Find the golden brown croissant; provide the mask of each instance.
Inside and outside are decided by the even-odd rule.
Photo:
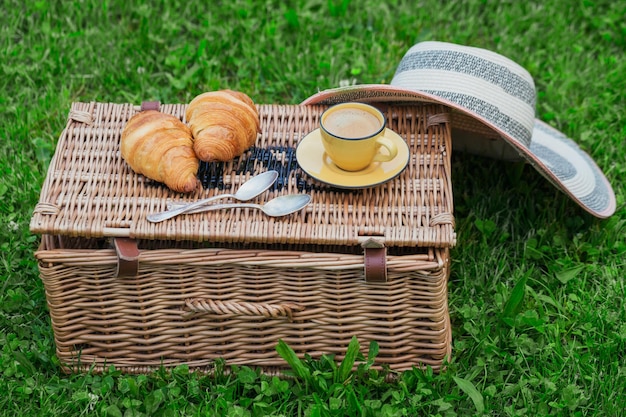
[[[135,172],[162,183],[172,190],[179,192],[191,192],[200,184],[197,175],[199,161],[193,150],[193,141],[190,129],[176,117],[171,115],[152,110],[148,110],[135,114],[125,126],[121,136],[121,156]]]
[[[186,119],[189,124],[194,140],[193,148],[198,158],[203,161],[228,161],[240,155],[256,141],[260,125],[257,109],[252,99],[242,92],[230,90],[220,90],[201,94],[193,99],[189,104],[186,111]]]

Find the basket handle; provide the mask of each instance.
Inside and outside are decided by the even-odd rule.
[[[279,304],[224,301],[208,299],[193,298],[189,298],[184,301],[186,309],[195,313],[208,313],[220,315],[235,315],[262,316],[268,318],[279,318],[286,317],[291,320],[294,311],[303,311],[305,307],[294,303],[285,303]]]

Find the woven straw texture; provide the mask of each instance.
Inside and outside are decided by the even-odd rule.
[[[102,370],[111,365],[126,372],[139,373],[185,363],[193,369],[211,373],[215,358],[224,358],[228,363],[262,367],[266,373],[279,373],[286,365],[274,350],[280,338],[290,345],[301,358],[307,353],[314,357],[333,353],[342,358],[354,334],[366,350],[372,339],[381,347],[375,366],[387,365],[395,370],[409,369],[413,366],[431,365],[437,371],[450,353],[450,330],[447,299],[448,249],[423,249],[412,255],[388,257],[388,283],[366,283],[363,278],[363,256],[350,254],[201,248],[142,249],[138,277],[126,278],[115,277],[116,255],[113,249],[85,249],[89,242],[45,237],[37,255],[46,292],[59,359],[67,371]]]
[[[375,366],[401,370],[428,365],[439,371],[451,349],[447,294],[449,248],[455,244],[450,177],[450,137],[447,112],[438,105],[386,108],[389,126],[410,144],[411,162],[400,176],[380,186],[362,190],[339,190],[311,179],[299,169],[294,155],[297,142],[316,126],[323,107],[259,105],[262,133],[255,147],[233,162],[201,165],[199,176],[205,188],[192,196],[181,196],[129,170],[119,156],[119,137],[124,124],[137,109],[127,104],[75,103],[62,134],[31,222],[31,231],[42,234],[42,244],[36,255],[46,292],[59,359],[66,372],[101,371],[111,365],[126,372],[140,373],[187,363],[194,370],[211,372],[216,358],[224,358],[228,363],[262,367],[266,373],[279,373],[287,366],[274,349],[281,338],[300,355],[336,354],[339,361],[354,334],[366,351],[369,341],[376,340],[381,348]],[[147,214],[165,209],[168,202],[186,201],[234,190],[250,176],[271,169],[279,170],[281,176],[266,198],[296,192],[308,192],[313,202],[303,211],[280,219],[268,218],[253,210],[235,210],[183,216],[155,225],[144,220]],[[362,240],[374,236],[387,246],[387,282],[365,282]],[[118,257],[108,237],[132,237],[139,243],[138,274],[132,277],[117,277]],[[184,105],[164,105],[161,110],[183,118]]]
[[[202,164],[199,175],[205,186],[203,190],[186,196],[181,196],[154,182],[134,173],[119,156],[119,139],[125,123],[137,110],[131,105],[92,103],[75,103],[59,142],[31,222],[33,233],[87,237],[128,236],[138,239],[154,239],[249,243],[358,244],[364,235],[382,236],[388,246],[450,247],[455,243],[449,161],[450,137],[444,106],[400,107],[387,111],[389,126],[411,144],[411,160],[407,169],[395,180],[378,187],[355,191],[339,190],[311,179],[299,169],[295,156],[295,147],[300,139],[316,128],[323,106],[259,105],[262,133],[255,146],[232,162]],[[258,210],[248,209],[189,216],[179,216],[167,222],[151,223],[145,219],[148,214],[167,209],[167,202],[188,202],[226,192],[232,192],[253,175],[271,169],[279,170],[280,178],[267,195],[265,201],[282,194],[307,191],[312,197],[312,203],[299,214],[270,220]],[[162,105],[160,110],[184,119],[185,105]]]

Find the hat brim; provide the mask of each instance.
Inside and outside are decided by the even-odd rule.
[[[384,84],[364,84],[321,91],[302,102],[303,105],[324,104],[331,104],[348,101],[355,101],[373,103],[397,103],[426,102],[444,104],[459,114],[452,118],[452,129],[478,134],[484,134],[501,138],[513,149],[556,187],[565,193],[589,213],[599,218],[607,218],[615,212],[616,206],[615,195],[609,182],[595,162],[572,140],[559,131],[536,118],[529,147],[480,115],[449,100],[426,92]],[[477,141],[475,146],[485,146]]]

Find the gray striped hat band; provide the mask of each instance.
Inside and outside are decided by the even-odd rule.
[[[525,69],[510,59],[489,50],[441,42],[421,42],[409,49],[401,61],[390,84],[373,84],[357,85],[321,91],[305,100],[303,104],[329,104],[347,101],[380,102],[434,102],[449,106],[454,110],[453,125],[458,121],[471,119],[481,132],[489,131],[491,136],[502,138],[501,144],[507,148],[511,147],[553,184],[568,195],[584,209],[598,218],[606,218],[613,214],[616,208],[615,195],[607,179],[592,159],[573,141],[555,129],[535,118],[535,104],[537,96],[533,79]],[[453,148],[479,152],[486,141],[476,135],[469,141],[465,138],[456,138],[453,131]],[[465,123],[462,129],[467,130]]]

